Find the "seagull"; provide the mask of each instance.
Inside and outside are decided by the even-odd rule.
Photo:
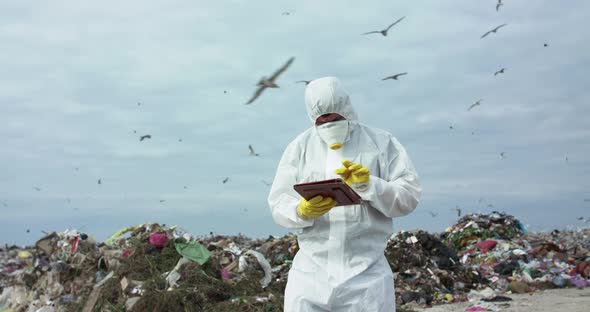
[[[450,126],[449,127],[450,130],[454,130],[454,128],[452,125]]]
[[[374,34],[380,33],[381,34],[384,36],[387,36],[389,29],[398,23],[402,21],[405,17],[405,16],[395,22],[390,25],[385,29],[377,31],[372,31],[361,34],[361,35]]]
[[[504,159],[505,157],[505,152],[501,152],[500,155],[501,159]]]
[[[285,16],[286,14],[287,16],[291,14],[292,13],[285,11],[287,12],[284,12],[281,14]]]
[[[270,78],[262,77],[257,84],[258,88],[255,93],[251,98],[246,104],[250,104],[256,100],[263,92],[267,88],[279,88],[275,81],[281,73],[282,73],[291,65],[295,58],[291,57],[283,66],[273,73]]]
[[[140,141],[142,141],[146,139],[151,139],[151,135],[147,134],[148,135],[144,135],[140,137]]]
[[[77,167],[75,167],[75,171],[79,171],[79,168]]]
[[[138,101],[137,106],[140,106],[142,104],[139,102]]]
[[[433,211],[428,211],[428,212],[433,218],[438,216],[438,213],[432,212]]]
[[[499,74],[504,74],[506,68],[501,68],[501,69],[495,72],[494,75],[495,76]]]
[[[182,187],[185,189],[187,189],[187,186]]]
[[[565,162],[568,163],[569,161],[567,154],[565,157]]]
[[[222,183],[225,184],[229,181],[229,177],[225,177],[227,178],[223,179]]]
[[[26,233],[30,233],[30,229],[28,229],[27,228]]]
[[[496,11],[498,12],[500,7],[503,6],[502,0],[498,0],[498,2],[496,6]]]
[[[548,47],[548,44],[546,43],[544,43],[544,47]]]
[[[303,80],[295,82],[298,83],[305,83],[305,85],[307,85],[312,81],[310,80]]]
[[[42,190],[38,187],[34,186],[33,188],[37,191],[41,191]]]
[[[457,206],[454,208],[450,210],[458,211],[457,212],[458,217],[460,217],[462,212],[461,208],[460,208]]]
[[[97,183],[99,184],[97,185],[101,185],[102,183],[101,179],[99,178]]]
[[[583,221],[584,219],[584,217],[578,217],[577,220]]]
[[[472,130],[471,135],[475,135],[475,132],[473,131]]]
[[[475,107],[478,106],[482,105],[481,104],[482,99],[481,99],[477,101],[468,108],[467,111],[469,111]]]
[[[487,207],[490,208],[495,208],[493,204],[488,204]]]
[[[386,77],[382,79],[383,81],[386,80],[390,79],[397,80],[401,76],[409,74],[406,72],[403,73],[395,74],[396,75]]]
[[[249,156],[259,156],[259,154],[255,152],[252,146],[253,145],[249,145],[249,147],[248,147],[250,152]]]
[[[138,132],[135,130],[133,130],[133,133],[136,134]]]
[[[227,90],[224,90],[223,93],[226,94],[227,94]]]
[[[261,180],[262,183],[269,187],[273,184],[271,183],[269,183],[264,180]]]
[[[507,25],[508,24],[504,24],[500,25],[493,29],[487,32],[483,35],[482,35],[480,39],[482,39],[492,33],[497,33],[498,30],[503,27]]]
[[[167,200],[159,200],[160,203],[163,203]]]
[[[180,138],[179,137],[178,142],[182,142],[182,139]]]

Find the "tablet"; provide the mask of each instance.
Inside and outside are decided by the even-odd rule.
[[[332,179],[328,180],[298,184],[294,185],[294,190],[307,200],[309,200],[316,196],[320,195],[324,197],[331,197],[337,202],[337,206],[356,205],[361,203],[361,197],[349,186],[341,179]]]

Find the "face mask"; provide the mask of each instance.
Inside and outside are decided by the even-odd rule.
[[[316,127],[318,134],[323,141],[333,150],[340,149],[343,145],[346,138],[348,134],[349,124],[347,120],[338,120],[340,121],[329,122]]]

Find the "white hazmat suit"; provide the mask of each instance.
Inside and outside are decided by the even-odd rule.
[[[342,148],[332,151],[319,136],[315,126],[309,128],[288,145],[280,161],[268,200],[275,223],[287,228],[303,230],[298,236],[299,250],[294,259],[289,275],[285,295],[285,311],[379,311],[388,312],[395,311],[395,298],[392,272],[384,254],[387,241],[393,232],[392,219],[412,212],[418,204],[421,192],[417,174],[403,146],[388,132],[372,128],[359,123],[347,93],[335,77],[327,77],[312,81],[305,89],[305,101],[310,119],[314,122],[319,116],[329,113],[337,113],[349,121],[348,134]],[[361,205],[335,207],[319,218],[306,221],[296,213],[301,197],[292,189],[295,184],[339,177],[333,171],[341,166],[344,159],[363,165],[371,171],[368,188],[358,192],[362,199]]]

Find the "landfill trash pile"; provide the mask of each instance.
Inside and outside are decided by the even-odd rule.
[[[270,237],[266,240],[253,240],[243,236],[219,236],[195,237],[177,227],[168,227],[157,224],[143,224],[122,229],[104,242],[99,244],[86,234],[71,230],[60,233],[52,233],[40,239],[33,248],[6,247],[0,250],[0,311],[50,312],[55,311],[272,311],[282,311],[283,295],[290,263],[298,249],[295,236],[279,238]]]
[[[73,230],[49,234],[37,241],[34,247],[23,248],[8,246],[0,249],[0,311],[52,312],[60,311],[283,311],[283,296],[291,263],[298,250],[296,236],[290,235],[278,238],[254,239],[243,236],[211,235],[198,238],[178,227],[154,224],[143,224],[122,229],[100,244],[89,235]],[[423,231],[399,232],[389,240],[385,253],[394,273],[396,302],[404,308],[462,301],[472,301],[471,311],[497,311],[510,304],[504,294],[528,292],[540,289],[562,287],[588,287],[590,275],[590,230],[527,234],[518,220],[511,216],[495,212],[487,215],[478,214],[466,216],[442,234],[433,234]]]
[[[499,311],[508,303],[500,303],[501,294],[524,293],[542,289],[566,287],[577,287],[582,288],[590,286],[590,229],[560,232],[556,230],[550,233],[526,233],[520,221],[509,215],[497,212],[489,214],[474,214],[465,216],[455,225],[446,230],[441,237],[446,244],[457,252],[460,264],[468,270],[478,270],[487,281],[478,289],[469,290],[468,299],[473,305],[471,311]]]

